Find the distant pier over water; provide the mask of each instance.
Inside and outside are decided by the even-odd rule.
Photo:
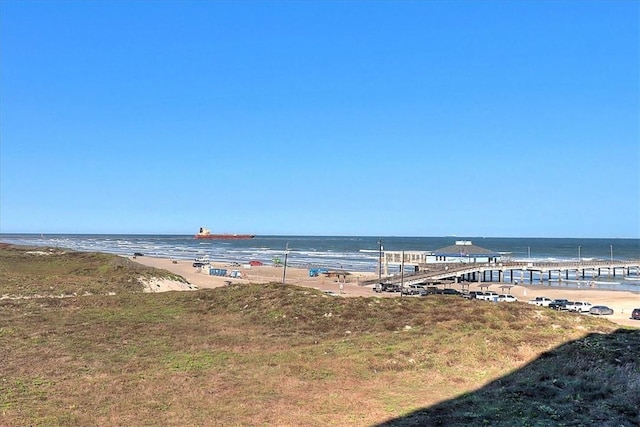
[[[387,283],[402,283],[406,285],[424,283],[451,282],[455,283],[474,282],[480,283],[491,282],[529,284],[542,284],[554,282],[580,282],[585,281],[586,285],[595,284],[595,280],[601,277],[614,278],[619,277],[637,279],[640,291],[640,260],[614,261],[591,261],[529,262],[468,263],[460,264],[432,264],[422,271],[411,274],[398,274],[391,276],[386,276],[376,280],[367,281],[364,285],[376,282],[381,280]]]

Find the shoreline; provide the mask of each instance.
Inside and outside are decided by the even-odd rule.
[[[267,265],[257,266],[231,266],[227,263],[219,262],[211,262],[212,268],[225,268],[239,271],[243,277],[237,278],[209,275],[192,266],[193,260],[188,260],[142,256],[131,260],[147,266],[167,270],[183,277],[190,283],[200,288],[215,288],[224,286],[229,282],[238,284],[282,282],[284,274],[287,284],[309,287],[347,297],[399,297],[398,293],[376,293],[371,286],[360,286],[359,281],[375,278],[377,274],[368,272],[350,272],[345,281],[323,276],[309,278],[308,269],[288,266],[285,273],[284,268]],[[620,325],[640,328],[640,321],[629,319],[633,308],[640,308],[640,292],[621,290],[608,290],[593,288],[566,288],[557,286],[522,284],[516,285],[498,282],[465,282],[464,287],[470,291],[483,289],[501,293],[500,286],[512,286],[508,292],[518,298],[521,303],[540,296],[544,296],[552,299],[565,298],[571,301],[588,301],[594,305],[606,305],[614,310],[614,314],[604,318]],[[463,284],[455,284],[450,287],[460,290]],[[169,291],[174,289],[159,289],[155,292]]]

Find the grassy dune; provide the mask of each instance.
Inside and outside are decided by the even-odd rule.
[[[168,271],[158,270],[143,266],[126,258],[102,253],[87,253],[55,248],[29,247],[18,247],[0,243],[0,296],[31,296],[35,295],[66,296],[91,294],[102,295],[113,293],[128,293],[143,292],[143,286],[137,278],[159,277],[185,281],[184,279]]]
[[[90,295],[67,298],[0,299],[0,425],[78,425],[297,425],[314,426],[337,425],[592,425],[636,425],[639,421],[640,384],[639,331],[621,330],[606,320],[542,309],[522,304],[479,304],[456,297],[436,296],[425,298],[335,298],[311,289],[277,284],[236,286],[185,293],[142,294],[136,277],[171,274],[149,270],[112,255],[67,253],[50,256],[6,246],[0,249],[0,294],[22,295],[72,293]]]

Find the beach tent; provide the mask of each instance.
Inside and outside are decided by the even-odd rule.
[[[309,269],[309,276],[312,277],[317,277],[320,275],[318,274],[323,274],[328,273],[328,270],[325,268],[311,268],[313,269]]]

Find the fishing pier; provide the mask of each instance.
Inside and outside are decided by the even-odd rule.
[[[545,282],[569,280],[572,276],[576,280],[592,280],[601,276],[614,277],[640,276],[640,260],[626,261],[619,261],[615,261],[555,262],[518,262],[446,264],[434,264],[421,271],[410,274],[403,273],[362,282],[361,285],[377,283],[381,281],[385,283],[410,285],[449,282],[457,283],[462,282],[504,282],[507,275],[510,283],[525,282],[532,283],[535,275],[541,285]]]

